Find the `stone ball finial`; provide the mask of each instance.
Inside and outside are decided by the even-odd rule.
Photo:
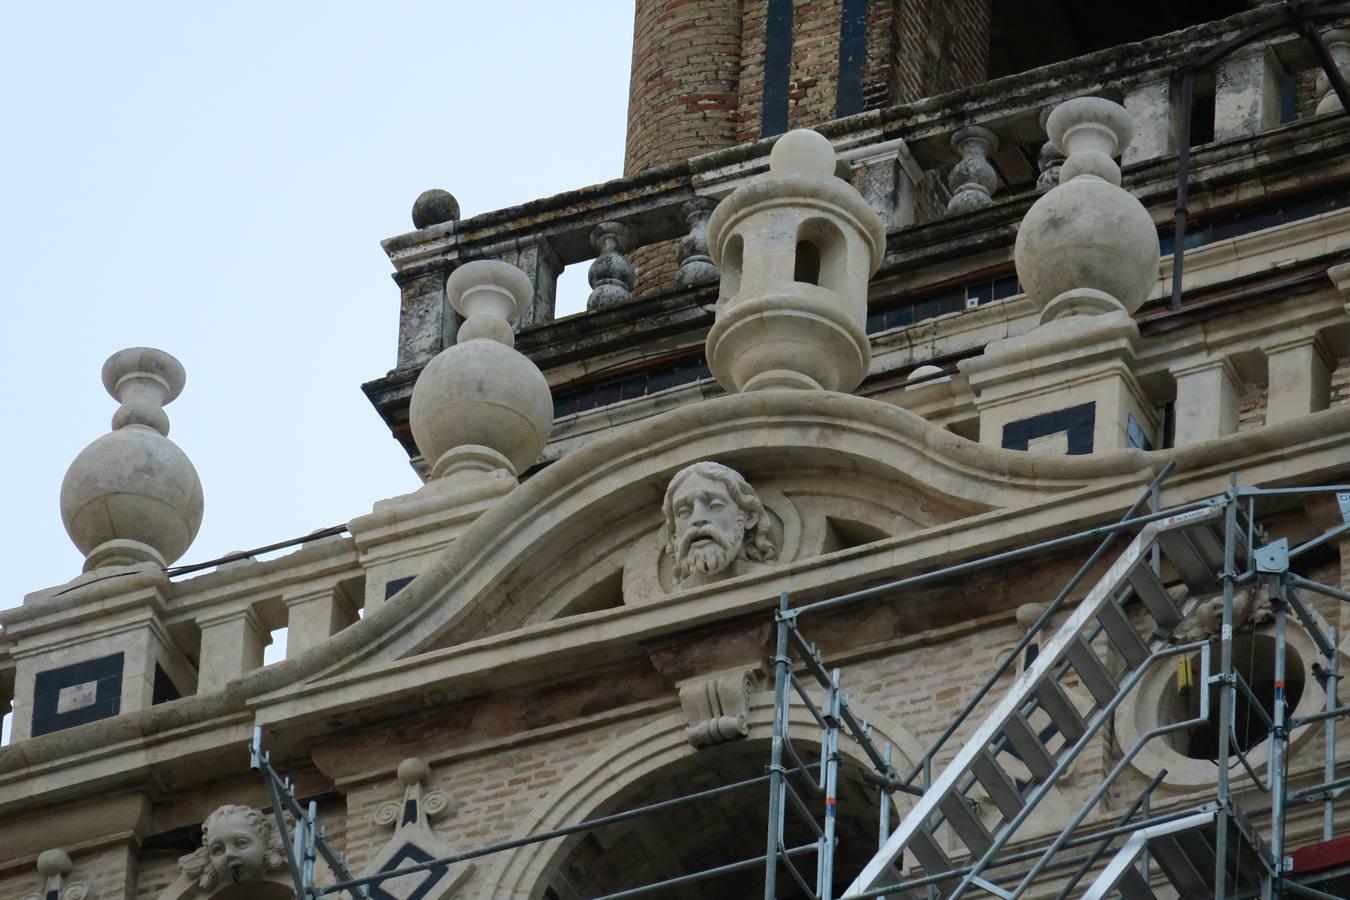
[[[553,413],[552,395],[544,376],[533,362],[515,350],[511,323],[528,305],[533,293],[528,277],[514,266],[493,259],[470,262],[453,272],[447,282],[447,296],[452,306],[465,317],[454,345],[445,349],[426,365],[413,388],[410,409],[410,423],[416,445],[432,468],[433,479],[461,472],[487,472],[504,469],[516,475],[539,458],[551,430]]]
[[[65,850],[57,848],[43,851],[37,858],[36,867],[40,875],[46,878],[68,875],[73,867],[72,861]]]
[[[1048,117],[1047,126],[1051,140],[1066,153],[1057,185],[1040,197],[1027,213],[1018,229],[1014,253],[1018,276],[1030,299],[1042,309],[1041,323],[1068,315],[1104,313],[1123,310],[1131,314],[1142,305],[1159,274],[1159,244],[1155,224],[1146,209],[1132,194],[1120,188],[1120,169],[1113,159],[1128,143],[1132,130],[1131,114],[1118,104],[1101,98],[1085,97],[1062,102]]]
[[[797,129],[784,134],[772,145],[769,161],[770,172],[776,176],[801,175],[820,177],[833,177],[835,170],[835,150],[828,139],[814,131],[806,129]]]
[[[430,767],[422,758],[413,757],[401,761],[397,769],[397,778],[406,788],[422,782],[430,777]]]
[[[105,387],[121,405],[112,418],[113,431],[93,441],[71,463],[61,487],[61,513],[68,535],[86,557],[85,571],[105,566],[152,562],[166,566],[179,558],[195,538],[203,516],[203,498],[200,480],[187,455],[167,437],[170,423],[162,407],[177,397],[185,384],[185,371],[177,359],[161,350],[140,347],[120,351],[110,356],[101,373]]]
[[[421,229],[459,219],[461,211],[457,200],[449,191],[434,188],[424,191],[415,201],[412,208],[412,220],[416,229]]]

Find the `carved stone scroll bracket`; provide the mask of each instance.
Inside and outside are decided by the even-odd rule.
[[[686,732],[690,744],[697,748],[743,738],[748,735],[749,698],[758,685],[758,666],[721,671],[679,684],[679,698],[688,726]]]
[[[453,813],[453,804],[443,791],[428,788],[432,781],[431,768],[420,758],[409,758],[400,763],[396,776],[405,789],[402,803],[390,802],[379,807],[374,815],[375,824],[394,827],[394,834],[373,858],[363,874],[368,875],[393,871],[407,866],[453,855],[456,851],[435,835],[431,827],[431,819]],[[383,896],[403,900],[440,900],[449,896],[468,879],[474,870],[472,861],[435,866],[420,872],[382,882],[380,886]]]
[[[94,896],[87,882],[67,880],[73,867],[70,857],[63,849],[47,849],[37,857],[36,867],[42,879],[42,888],[40,892],[34,892],[23,895],[20,900],[88,900]]]
[[[442,818],[454,812],[453,803],[444,791],[437,789],[428,789],[430,770],[425,762],[415,757],[403,761],[399,767],[399,780],[406,786],[403,801],[391,801],[379,806],[373,816],[375,824],[385,827],[397,827],[421,816],[429,821]]]

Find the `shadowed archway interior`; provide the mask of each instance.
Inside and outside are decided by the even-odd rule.
[[[542,895],[547,900],[578,900],[596,898],[764,854],[767,830],[768,785],[756,785],[588,832],[574,846],[550,877]],[[667,800],[765,774],[770,755],[769,741],[754,739],[710,747],[670,765],[634,786],[620,801],[601,815]],[[840,769],[835,886],[842,891],[875,851],[877,839],[878,793],[859,778],[846,758]],[[760,863],[744,870],[654,891],[642,896],[675,900],[739,900],[763,892],[764,870]],[[812,842],[816,837],[800,815],[787,812],[787,845],[793,847]],[[785,900],[805,896],[787,871],[780,866],[778,895]],[[814,794],[798,779],[793,781],[806,805],[821,819],[824,806],[823,794]],[[815,854],[809,852],[793,857],[798,870],[814,884],[816,869]],[[809,763],[819,759],[819,745],[795,744]]]

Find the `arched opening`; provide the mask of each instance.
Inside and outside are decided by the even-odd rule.
[[[739,290],[741,279],[743,263],[744,245],[743,237],[739,234],[733,234],[725,244],[719,264],[720,277],[719,290],[719,299],[725,299],[734,296]]]
[[[565,900],[602,896],[762,855],[765,848],[769,790],[764,782],[729,793],[587,832],[553,870],[541,895],[545,900]],[[624,792],[603,814],[643,806],[763,775],[771,751],[767,740],[749,740],[716,745],[662,767]],[[877,793],[845,766],[839,776],[835,894],[841,892],[876,850]],[[684,885],[660,889],[647,896],[696,900],[740,900],[763,892],[764,868],[761,864]],[[786,819],[787,845],[793,847],[811,843],[816,837],[801,817],[790,811]],[[786,899],[804,896],[785,869],[780,869],[778,897]],[[824,796],[813,795],[805,784],[798,784],[798,793],[822,821]],[[794,857],[798,870],[814,882],[816,861],[812,852]],[[810,761],[818,758],[819,748],[800,741],[794,745]]]
[[[1230,752],[1248,752],[1265,741],[1268,733],[1265,716],[1273,719],[1275,704],[1275,637],[1264,634],[1242,634],[1233,638],[1233,668],[1245,679],[1256,699],[1256,704],[1241,688],[1237,689],[1234,719],[1234,742],[1230,741]],[[1201,661],[1198,652],[1182,662],[1169,688],[1162,695],[1158,721],[1166,723],[1197,717],[1200,711]],[[1191,759],[1215,761],[1218,755],[1220,687],[1212,684],[1209,689],[1209,719],[1204,725],[1171,735],[1167,738],[1173,750]],[[1290,714],[1296,708],[1304,692],[1305,666],[1294,646],[1286,645],[1286,697]],[[1219,642],[1211,644],[1211,660],[1219,659]]]
[[[847,251],[846,242],[843,234],[835,224],[823,219],[809,219],[801,223],[798,229],[794,268],[794,281],[819,286],[835,292],[843,289]]]
[[[820,252],[816,245],[809,240],[799,240],[796,247],[794,270],[794,282],[819,285],[821,264]]]

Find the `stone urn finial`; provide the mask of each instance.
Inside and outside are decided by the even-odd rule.
[[[708,222],[709,251],[721,277],[715,320],[706,342],[707,358],[713,374],[727,391],[789,388],[852,391],[866,375],[871,348],[865,332],[868,282],[884,254],[886,234],[882,220],[855,188],[835,175],[835,153],[828,139],[807,129],[783,134],[772,147],[768,170],[720,202]]]
[[[121,403],[112,420],[113,431],[95,440],[76,457],[65,475],[60,494],[61,514],[68,534],[87,559],[83,570],[151,561],[165,567],[179,558],[195,538],[203,516],[203,493],[197,472],[184,452],[168,438],[169,421],[163,407],[177,397],[185,384],[185,370],[176,358],[158,349],[139,347],[122,350],[110,357],[102,369],[102,380],[109,393]]]
[[[483,260],[466,263],[451,274],[446,285],[447,300],[465,319],[459,330],[456,343],[433,358],[418,376],[411,398],[410,421],[413,436],[435,479],[457,473],[505,470],[516,476],[539,457],[552,427],[553,405],[547,381],[534,363],[515,350],[511,323],[527,308],[533,293],[530,280],[520,269],[498,260]]]
[[[1019,228],[1015,244],[1015,260],[1019,278],[1029,297],[1042,309],[1041,323],[1069,315],[1123,310],[1131,314],[1142,305],[1159,274],[1159,244],[1155,225],[1144,206],[1120,186],[1121,172],[1114,159],[1130,141],[1133,119],[1123,107],[1103,98],[1085,97],[1062,102],[1050,115],[1046,124],[1051,141],[1067,154],[1059,173],[1059,184],[1044,194],[1027,213]]]

